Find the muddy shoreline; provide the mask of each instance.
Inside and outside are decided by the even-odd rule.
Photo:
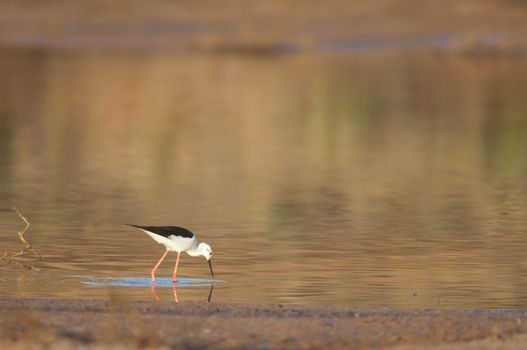
[[[520,349],[527,337],[527,311],[458,311],[343,308],[271,304],[267,305],[194,302],[130,302],[113,295],[109,300],[42,299],[0,299],[0,345],[23,349],[28,348],[119,348],[140,347],[198,349],[214,348],[219,349],[284,349],[288,348],[307,349],[321,348],[330,349],[408,348],[440,349],[444,346],[453,349],[490,348],[499,345],[506,349]]]

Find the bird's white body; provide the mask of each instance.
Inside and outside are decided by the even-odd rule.
[[[140,229],[147,234],[158,243],[163,245],[170,251],[179,252],[177,253],[186,252],[190,255],[194,255],[190,253],[196,250],[197,246],[197,238],[195,235],[191,238],[172,235],[168,237],[164,237],[146,230]]]

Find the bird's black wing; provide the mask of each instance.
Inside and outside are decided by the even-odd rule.
[[[131,224],[127,225],[132,226],[164,237],[175,236],[183,237],[188,238],[193,238],[194,234],[190,231],[184,228],[176,226],[142,226]]]

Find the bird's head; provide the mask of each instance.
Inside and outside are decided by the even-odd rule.
[[[213,254],[212,249],[207,243],[200,243],[198,246],[197,250],[201,253],[199,254],[202,255],[207,259],[208,263],[211,273],[211,274],[214,279],[214,275],[211,262],[211,258]]]
[[[212,249],[207,243],[200,243],[198,246],[198,250],[200,253],[200,255],[202,255],[208,260],[210,260],[213,254]]]

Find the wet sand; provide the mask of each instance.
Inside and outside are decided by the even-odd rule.
[[[420,349],[523,349],[527,340],[527,312],[517,311],[456,311],[340,308],[284,305],[277,304],[267,305],[185,302],[176,303],[164,302],[129,302],[114,296],[108,300],[40,299],[0,299],[0,348],[29,349],[51,347],[55,349],[78,348],[140,348],[144,347],[190,349],[322,349],[368,349],[372,348],[413,349],[418,345]]]

